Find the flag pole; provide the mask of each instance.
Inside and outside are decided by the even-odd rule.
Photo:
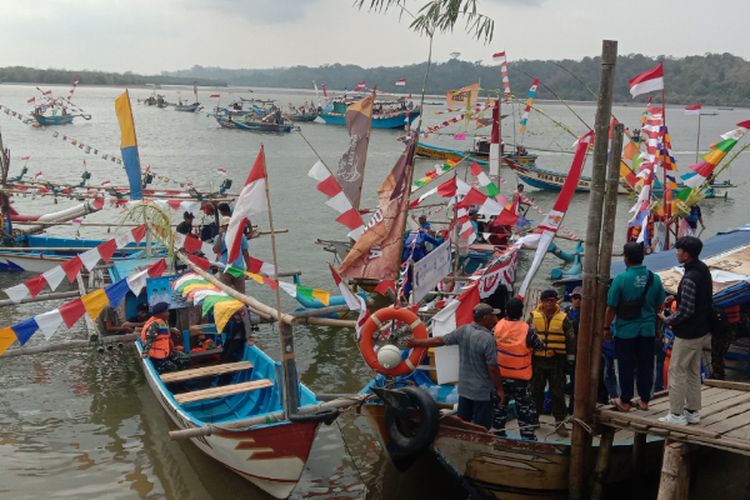
[[[701,113],[699,108],[698,116],[697,135],[696,142],[695,163],[698,163],[699,154],[700,142],[701,120],[702,113]]]
[[[668,191],[666,169],[663,160],[664,150],[665,152],[664,138],[666,131],[667,124],[666,113],[666,97],[665,88],[663,85],[661,90],[662,106],[662,112],[663,128],[660,135],[661,142],[662,158],[661,166],[663,175],[662,186],[663,194],[662,192],[664,219],[665,219],[664,224],[666,225],[665,232],[664,250],[670,250],[671,217],[669,215],[669,211],[667,195],[667,189]]]
[[[276,309],[279,329],[280,351],[280,357],[282,365],[283,391],[283,397],[285,417],[297,413],[299,400],[298,389],[298,377],[295,359],[293,332],[293,326],[283,321],[282,317],[280,293],[278,285],[275,289]],[[268,211],[269,227],[271,234],[271,243],[274,268],[274,278],[278,284],[279,278],[279,269],[275,234],[273,222],[268,175],[266,167],[264,147],[261,143],[261,150],[263,154],[265,181],[265,194]]]

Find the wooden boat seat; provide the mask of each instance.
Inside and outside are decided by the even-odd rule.
[[[178,382],[192,379],[212,376],[236,372],[250,369],[254,366],[248,361],[241,361],[239,362],[227,363],[223,364],[206,366],[198,368],[166,373],[160,375],[162,382],[167,383]]]
[[[179,403],[185,403],[222,397],[253,391],[273,386],[273,382],[268,379],[260,379],[247,382],[193,391],[174,395],[175,400]]]

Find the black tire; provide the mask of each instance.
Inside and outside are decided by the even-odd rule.
[[[414,414],[414,410],[392,408],[386,404],[385,411],[385,429],[390,440],[389,446],[392,450],[392,454],[402,458],[415,456],[430,446],[438,432],[439,424],[439,409],[432,397],[425,391],[417,387],[408,386],[399,389],[411,399],[413,405],[417,408],[418,414]]]

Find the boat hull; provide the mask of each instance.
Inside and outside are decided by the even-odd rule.
[[[290,114],[286,115],[286,118],[294,122],[312,122],[316,120],[318,116],[317,111],[316,113],[306,114]]]
[[[204,453],[277,499],[289,497],[299,481],[310,453],[320,423],[307,421],[301,422],[283,421],[236,431],[220,430],[209,435],[189,439],[193,444]],[[167,415],[178,429],[191,429],[201,426],[204,422],[197,421],[188,414],[174,399],[161,381],[158,374],[148,359],[140,359],[149,386]],[[138,353],[142,352],[140,343],[136,342]]]
[[[49,256],[42,253],[30,254],[26,254],[14,252],[0,252],[0,272],[22,272],[43,273],[67,261],[70,257]]]
[[[373,115],[371,124],[373,129],[395,129],[404,128],[408,114],[408,121],[410,125],[420,114],[419,110],[412,110],[408,112],[405,111],[390,115]],[[345,113],[322,112],[319,116],[323,119],[325,123],[330,125],[345,126],[346,124]]]
[[[195,103],[183,105],[176,104],[174,107],[175,107],[175,111],[186,112],[196,112],[200,106],[200,103]]]
[[[471,151],[466,151],[429,145],[424,143],[418,143],[416,147],[415,154],[424,157],[433,159],[459,161],[466,158],[483,166],[489,165],[488,159],[488,155]],[[537,159],[537,155],[508,155],[503,157],[520,165],[533,165]]]
[[[37,124],[41,126],[53,126],[71,124],[74,118],[74,115],[66,115],[46,116],[35,114],[34,118]]]
[[[236,129],[249,131],[271,133],[288,133],[292,131],[294,127],[291,123],[278,124],[274,123],[257,121],[248,121],[231,119],[231,120],[224,116],[215,116],[216,120],[222,128]]]
[[[534,442],[518,439],[497,437],[480,427],[463,421],[454,416],[443,416],[437,435],[432,445],[432,450],[451,471],[465,479],[485,496],[505,499],[526,498],[533,496],[566,499],[569,477],[570,453],[570,443],[556,443]],[[612,448],[609,471],[605,482],[611,483],[628,479],[631,469],[632,444],[616,443]],[[368,404],[362,408],[369,425],[375,430],[381,444],[388,451],[390,444],[385,430],[384,405]],[[658,470],[661,445],[660,440],[647,443],[644,455],[644,470]]]

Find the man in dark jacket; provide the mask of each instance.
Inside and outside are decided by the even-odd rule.
[[[687,236],[676,241],[675,247],[678,261],[684,265],[684,274],[678,288],[677,299],[677,311],[669,316],[660,315],[664,322],[671,328],[675,335],[669,371],[669,390],[670,412],[659,420],[664,422],[681,425],[696,424],[700,422],[701,394],[700,363],[705,337],[710,332],[712,309],[712,279],[708,267],[698,259],[703,245],[697,237]]]

